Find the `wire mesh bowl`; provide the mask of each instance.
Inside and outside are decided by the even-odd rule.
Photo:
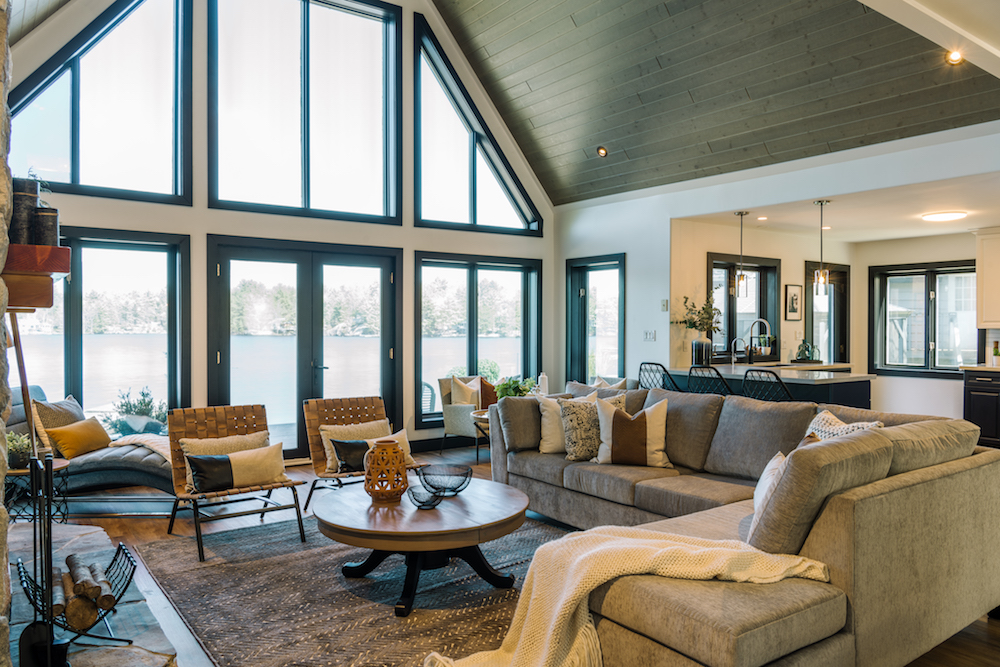
[[[453,497],[468,486],[472,477],[472,468],[468,466],[454,465],[429,465],[418,469],[417,473],[424,488],[440,497]]]
[[[419,509],[434,509],[441,501],[443,496],[434,493],[421,486],[412,485],[407,488],[406,494],[410,501]]]

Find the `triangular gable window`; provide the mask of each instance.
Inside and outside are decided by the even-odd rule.
[[[541,236],[541,217],[486,125],[422,15],[415,13],[416,77],[417,101],[416,105],[417,195],[416,225],[485,231],[503,231]]]
[[[168,203],[190,203],[189,166],[190,106],[180,103],[190,92],[190,0],[118,0],[11,93],[12,122],[9,164],[14,177],[34,177],[46,182],[53,191],[147,200]]]

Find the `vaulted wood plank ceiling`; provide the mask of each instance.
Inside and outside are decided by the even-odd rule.
[[[853,0],[434,0],[446,21],[554,203],[565,203],[781,162],[993,120],[1000,118],[1000,80],[969,63],[947,65],[943,48]],[[610,150],[606,158],[596,156],[598,145]]]

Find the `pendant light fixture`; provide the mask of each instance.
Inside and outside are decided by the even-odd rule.
[[[748,294],[748,282],[743,269],[743,226],[744,216],[750,213],[747,211],[739,211],[734,213],[740,217],[740,251],[739,264],[736,275],[736,296],[745,298]]]
[[[824,229],[823,214],[823,208],[830,204],[830,200],[818,200],[813,203],[820,207],[820,257],[819,268],[814,271],[814,294],[817,296],[826,296],[828,293],[828,288],[830,277],[830,271],[824,266],[823,259],[823,233]]]

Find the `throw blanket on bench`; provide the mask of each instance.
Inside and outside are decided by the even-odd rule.
[[[736,582],[771,583],[790,577],[802,577],[826,582],[830,579],[826,564],[799,556],[771,554],[736,540],[709,540],[628,527],[606,526],[568,535],[538,548],[530,565],[509,630],[500,648],[455,660],[433,653],[425,658],[424,667],[599,667],[602,661],[597,632],[589,612],[589,593],[602,584],[621,575],[654,574],[667,577],[702,580],[717,579]]]
[[[144,433],[130,435],[124,436],[110,443],[110,446],[136,445],[144,447],[161,455],[167,462],[171,461],[170,444],[168,436],[164,436]]]

